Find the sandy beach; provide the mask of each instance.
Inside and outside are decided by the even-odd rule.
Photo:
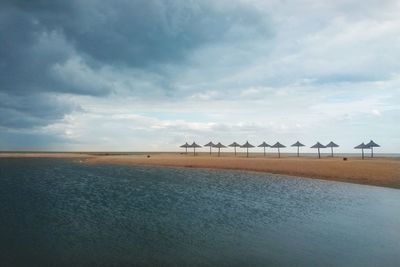
[[[1,153],[0,157],[38,157],[43,158],[47,157],[52,158],[78,158],[84,162],[90,164],[113,164],[136,165],[165,166],[178,167],[201,168],[228,169],[263,172],[338,181],[379,186],[395,188],[400,188],[400,158],[380,157],[362,159],[350,156],[346,162],[340,157],[333,158],[327,157],[320,159],[308,157],[292,157],[284,156],[281,158],[277,158],[270,156],[265,157],[256,154],[248,158],[242,155],[235,157],[230,154],[224,154],[220,157],[204,153],[200,153],[196,156],[177,153],[147,153],[137,154],[89,153]]]

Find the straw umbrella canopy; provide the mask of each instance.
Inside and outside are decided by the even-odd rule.
[[[363,143],[362,143],[359,145],[353,148],[357,149],[361,149],[362,151],[362,159],[364,159],[364,149],[369,149],[370,147],[363,142]]]
[[[321,158],[320,154],[320,150],[321,148],[325,148],[327,147],[323,145],[319,142],[318,142],[314,145],[310,147],[313,148],[317,148],[318,150],[318,157]]]
[[[220,149],[222,148],[226,148],[226,146],[222,144],[219,142],[219,143],[213,146],[213,147],[218,148],[218,158],[220,155]]]
[[[193,148],[193,154],[195,157],[196,153],[196,148],[199,148],[202,147],[194,142],[190,145],[188,146],[191,148]]]
[[[180,147],[185,148],[185,154],[187,154],[187,148],[191,146],[186,142],[186,143],[180,146]]]
[[[297,147],[297,157],[299,157],[299,147],[301,147],[305,146],[305,145],[301,143],[298,141],[290,146],[295,147]]]
[[[227,145],[230,147],[234,147],[234,152],[236,157],[236,147],[240,147],[241,145],[235,142],[231,143],[233,144]]]
[[[280,159],[280,148],[284,148],[287,147],[282,144],[278,142],[276,143],[272,146],[270,147],[275,148],[279,149],[278,150],[278,156]]]
[[[210,142],[204,145],[204,147],[207,147],[207,145],[210,149],[209,153],[211,156],[211,148],[215,146],[216,145],[212,142]]]
[[[366,144],[371,150],[371,157],[373,157],[373,147],[379,147],[381,146],[377,144],[372,140],[370,140],[370,142]]]
[[[247,150],[246,156],[248,157],[249,153],[248,152],[249,148],[254,148],[253,144],[252,146],[247,140],[246,143],[241,146],[242,148],[246,148]]]
[[[263,143],[258,146],[259,147],[263,147],[264,151],[264,157],[266,154],[266,147],[272,147],[264,141]]]
[[[326,147],[330,147],[331,149],[331,157],[333,157],[333,149],[334,147],[338,147],[340,146],[335,143],[331,141],[331,142],[326,145]]]

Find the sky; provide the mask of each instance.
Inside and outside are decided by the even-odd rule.
[[[263,141],[272,144],[278,141],[288,146],[298,140],[307,145],[304,151],[314,151],[308,147],[319,141],[325,144],[332,140],[339,144],[338,152],[357,152],[352,147],[372,139],[382,146],[375,151],[385,153],[400,152],[400,15],[400,1],[370,0],[340,0],[330,1],[308,0],[116,0],[112,1],[82,0],[0,0],[0,150],[77,151],[178,151],[181,144],[195,141],[202,145],[210,141],[221,142],[226,145],[234,141],[244,143],[247,139],[256,146]]]

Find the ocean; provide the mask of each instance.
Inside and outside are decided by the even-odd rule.
[[[85,164],[76,160],[46,159],[0,158],[0,266],[278,266],[400,266],[400,190],[278,175],[236,171],[96,164]]]

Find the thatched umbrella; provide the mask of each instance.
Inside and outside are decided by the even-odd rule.
[[[299,157],[299,147],[301,147],[305,146],[305,145],[301,143],[298,141],[290,146],[295,147],[297,147],[297,157]]]
[[[369,146],[369,147],[371,150],[371,157],[373,157],[373,147],[380,147],[380,145],[376,144],[373,140],[369,140],[371,141],[367,144],[365,145]]]
[[[312,148],[317,148],[318,150],[318,157],[321,158],[320,155],[320,149],[323,148],[327,148],[319,142],[316,143],[316,144],[311,147]]]
[[[370,148],[369,146],[364,144],[364,142],[359,145],[353,148],[357,149],[361,149],[362,151],[362,159],[364,159],[364,149],[366,149]]]
[[[193,148],[194,157],[196,154],[196,148],[199,148],[202,147],[194,142],[190,145],[188,146],[191,148]]]
[[[239,144],[235,142],[231,143],[233,144],[227,145],[230,147],[234,147],[234,152],[236,157],[236,147],[240,147],[240,144]]]
[[[185,148],[185,154],[187,154],[187,148],[191,146],[186,142],[186,143],[180,146],[180,147]]]
[[[280,159],[280,148],[284,148],[287,146],[282,145],[282,144],[278,142],[276,143],[272,146],[270,147],[275,148],[279,149],[278,150],[278,156]]]
[[[266,147],[272,147],[264,141],[263,143],[258,146],[259,147],[263,147],[264,151],[264,157],[266,154]]]
[[[207,145],[210,149],[209,153],[211,156],[211,151],[212,153],[211,148],[216,145],[212,142],[210,142],[204,145],[204,147],[207,147]]]
[[[248,152],[249,148],[253,148],[255,146],[251,145],[247,140],[245,144],[240,147],[248,149],[247,150],[246,156],[248,157],[249,153]]]
[[[330,147],[331,149],[331,157],[333,157],[333,147],[338,147],[340,146],[335,143],[331,141],[331,142],[326,145],[326,147]]]
[[[218,158],[220,155],[220,149],[222,148],[226,148],[226,146],[222,145],[219,141],[219,143],[213,146],[213,147],[218,148]]]

